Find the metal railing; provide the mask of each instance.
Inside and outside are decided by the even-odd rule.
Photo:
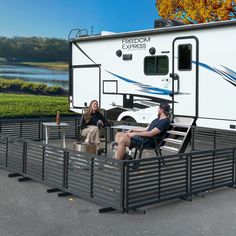
[[[20,138],[24,138],[34,140],[41,140],[45,139],[45,130],[43,126],[43,122],[51,122],[55,121],[55,117],[51,117],[53,118],[45,118],[23,119],[8,119],[2,120],[0,118],[0,133],[3,135],[9,135],[13,137]],[[61,119],[64,123],[64,121],[69,124],[69,125],[66,131],[66,137],[69,138],[73,138],[77,137],[78,133],[78,129],[77,129],[80,118],[81,117],[71,116],[67,117],[67,116],[63,117],[62,115]],[[60,131],[53,129],[50,134],[50,137],[56,139],[60,138]]]
[[[36,181],[44,183],[53,188],[57,188],[62,191],[69,192],[75,195],[99,204],[99,205],[104,206],[108,205],[123,212],[123,202],[124,195],[123,191],[124,179],[124,163],[119,161],[91,154],[64,149],[43,144],[38,142],[1,135],[0,136],[0,167],[1,167],[13,173],[16,173]]]
[[[207,128],[201,127],[192,127],[192,141],[191,146],[193,151],[199,151],[213,149],[217,149],[231,147],[235,147],[236,145],[236,131],[230,131],[218,129]]]
[[[234,135],[230,138],[226,137],[225,145],[231,147],[206,150],[199,131],[204,132],[204,140],[212,140],[212,147],[216,147],[219,142],[221,146],[224,140],[222,136],[217,135],[217,131],[205,129],[198,130],[194,128],[192,140],[192,144],[195,145],[202,141],[201,151],[196,151],[174,155],[125,161],[118,161],[107,157],[84,153],[47,145],[40,142],[25,139],[3,134],[0,135],[0,167],[12,172],[46,184],[51,187],[60,189],[61,191],[68,192],[89,201],[94,202],[101,206],[114,208],[122,212],[138,208],[152,205],[162,201],[179,198],[190,198],[196,194],[213,189],[226,186],[236,186],[236,147],[231,145],[231,140]]]

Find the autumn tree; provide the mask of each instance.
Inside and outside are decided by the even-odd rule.
[[[236,18],[236,0],[178,0],[156,0],[156,4],[159,16],[160,16],[164,19],[175,19],[180,20],[188,24],[195,23],[200,23],[214,21],[219,21],[231,19]]]

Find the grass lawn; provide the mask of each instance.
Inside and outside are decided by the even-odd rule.
[[[69,66],[68,68],[68,63],[66,62],[22,62],[17,64],[28,65],[36,67],[42,67],[51,69],[62,70],[68,70]]]
[[[75,114],[71,112],[70,113],[69,108],[68,97],[56,96],[35,95],[21,94],[14,94],[0,93],[0,118],[11,118],[36,117],[52,115],[56,116],[56,112],[59,111],[63,115]]]

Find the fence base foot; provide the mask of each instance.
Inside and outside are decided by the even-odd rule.
[[[63,193],[58,193],[58,197],[64,197],[72,195],[71,193],[67,192],[61,192]]]
[[[146,214],[146,211],[138,208],[133,208],[132,210],[137,213],[142,214]]]
[[[8,174],[8,176],[9,178],[22,176],[18,173],[10,173],[12,174]]]
[[[181,200],[188,201],[192,201],[192,197],[188,195],[180,197]]]
[[[101,208],[97,211],[100,213],[105,213],[113,211],[115,211],[117,210],[111,207],[106,207],[108,208]]]
[[[194,193],[196,194],[192,194],[195,195],[197,197],[205,198],[205,194],[203,193]],[[206,194],[208,192],[207,190]]]
[[[235,189],[236,189],[236,184],[231,184],[233,185],[228,185],[228,187]]]
[[[21,177],[23,178],[19,178],[18,181],[20,182],[24,182],[29,180],[33,180],[31,178],[27,177]]]
[[[61,190],[57,188],[53,188],[51,189],[47,189],[47,193],[49,193],[60,192]]]

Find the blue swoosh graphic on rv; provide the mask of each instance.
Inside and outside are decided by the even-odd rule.
[[[204,68],[212,71],[216,73],[221,76],[222,76],[223,79],[235,86],[236,86],[236,72],[231,69],[226,67],[226,66],[221,65],[221,67],[224,69],[218,69],[210,66],[204,63],[199,62],[198,65]],[[192,62],[196,64],[196,62],[194,61]]]
[[[172,91],[159,88],[150,86],[151,85],[146,85],[139,82],[134,81],[124,77],[118,75],[106,70],[107,72],[116,77],[124,81],[135,85],[139,87],[140,88],[139,91],[145,92],[151,94],[168,95],[169,95],[173,92]]]

